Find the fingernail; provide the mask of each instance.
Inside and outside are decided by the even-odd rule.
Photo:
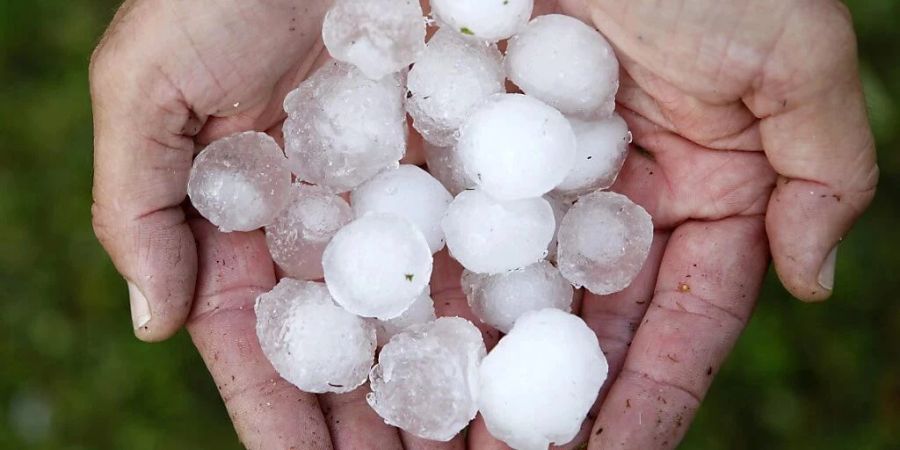
[[[820,270],[818,276],[818,284],[825,289],[829,291],[833,290],[835,271],[836,264],[837,244],[826,257]]]
[[[136,285],[129,281],[127,282],[130,300],[130,305],[133,324],[134,329],[136,330],[146,325],[151,319],[151,315],[148,300]]]

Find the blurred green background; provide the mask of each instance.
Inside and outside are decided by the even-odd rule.
[[[116,0],[3,0],[0,7],[0,265],[0,449],[231,449],[239,446],[212,382],[184,332],[165,344],[141,345],[132,335],[125,286],[94,239],[90,226],[92,129],[86,70],[90,52],[118,4]],[[840,250],[835,297],[825,305],[805,305],[791,299],[770,274],[756,314],[713,387],[682,449],[900,449],[900,273],[900,59],[900,0],[850,0],[859,34],[862,73],[879,150],[882,177],[876,202]]]

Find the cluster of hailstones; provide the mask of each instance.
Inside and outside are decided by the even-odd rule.
[[[541,449],[573,439],[607,376],[607,363],[595,335],[578,316],[570,314],[574,285],[601,295],[621,291],[636,277],[649,251],[653,228],[649,214],[624,196],[607,191],[621,169],[631,137],[624,121],[613,112],[619,65],[609,44],[595,29],[562,14],[531,18],[533,0],[430,0],[438,28],[426,45],[427,24],[418,0],[337,0],[324,19],[323,38],[332,58],[285,99],[284,151],[266,133],[247,132],[213,142],[195,158],[187,192],[199,212],[224,232],[264,229],[271,256],[287,277],[256,300],[257,331],[261,347],[279,374],[302,390],[315,393],[352,391],[369,380],[368,403],[385,421],[422,438],[445,441],[459,433],[480,410],[491,434],[517,449]],[[434,253],[445,247],[465,269],[461,282],[473,312],[484,323],[506,334],[488,354],[480,332],[470,321],[456,317],[436,317],[429,287]],[[406,150],[408,113],[426,142],[428,172],[416,166],[398,164]],[[506,92],[507,79],[525,94]],[[498,49],[497,42],[506,41],[505,56]]]

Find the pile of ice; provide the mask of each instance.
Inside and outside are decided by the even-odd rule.
[[[563,444],[574,438],[607,375],[607,364],[594,333],[572,311],[573,289],[584,287],[598,295],[620,291],[630,284],[646,260],[653,234],[650,215],[623,195],[607,192],[622,166],[631,137],[624,121],[613,112],[619,65],[609,44],[596,30],[575,19],[555,14],[531,19],[533,0],[432,0],[433,20],[425,18],[417,0],[337,0],[325,20],[322,37],[333,58],[285,99],[284,151],[264,133],[246,132],[212,143],[196,157],[187,192],[199,212],[224,232],[264,229],[271,256],[286,278],[256,301],[257,333],[264,352],[282,377],[307,392],[346,392],[370,382],[369,405],[387,422],[423,438],[447,441],[461,431],[480,410],[492,435],[519,449],[543,449],[552,443]],[[429,289],[434,254],[445,247],[466,268],[460,281],[475,317],[507,335],[488,353],[478,327],[463,318],[437,317]],[[407,113],[426,142],[427,170],[399,163],[407,148]],[[441,26],[425,45],[427,26],[433,23]]]

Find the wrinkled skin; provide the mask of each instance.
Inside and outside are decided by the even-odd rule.
[[[618,108],[632,128],[636,144],[614,189],[630,196],[654,215],[656,237],[651,255],[638,279],[626,291],[602,298],[585,294],[579,313],[596,332],[610,360],[611,376],[577,439],[564,448],[587,444],[590,449],[668,449],[677,446],[716,373],[751,314],[770,256],[785,287],[801,300],[818,301],[830,296],[833,280],[833,249],[873,198],[878,173],[856,65],[855,40],[848,14],[838,2],[829,0],[707,0],[679,1],[539,0],[537,12],[562,11],[594,24],[613,42],[623,66]],[[128,282],[136,335],[144,341],[160,341],[185,324],[219,389],[242,442],[250,449],[323,448],[503,448],[477,418],[467,434],[444,444],[424,441],[385,425],[364,402],[365,387],[345,395],[304,394],[278,377],[261,353],[254,332],[253,298],[272,287],[277,277],[261,232],[222,234],[183,205],[188,174],[195,149],[219,137],[243,130],[266,130],[279,138],[284,95],[327,59],[318,32],[328,1],[250,0],[171,2],[159,0],[129,0],[122,6],[90,62],[95,128],[94,224],[97,235]],[[460,267],[443,252],[437,256],[432,287],[439,315],[471,316],[459,286]],[[499,339],[497,331],[483,329],[489,347]]]

